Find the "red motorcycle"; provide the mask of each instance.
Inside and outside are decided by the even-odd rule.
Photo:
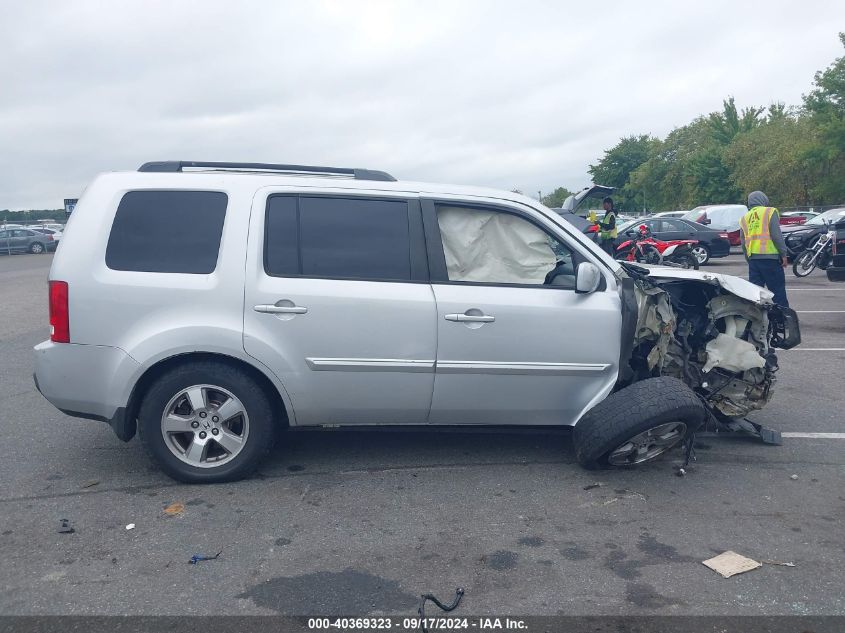
[[[625,232],[631,239],[622,242],[616,249],[615,259],[648,264],[678,266],[684,268],[691,268],[697,270],[699,266],[698,260],[692,252],[692,247],[698,244],[698,240],[676,240],[664,241],[656,239],[646,225],[641,225],[637,231],[630,230]]]

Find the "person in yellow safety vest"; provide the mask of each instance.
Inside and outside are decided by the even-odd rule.
[[[618,234],[617,227],[617,215],[612,198],[606,196],[603,200],[603,207],[605,210],[605,214],[601,220],[596,222],[599,232],[599,244],[603,250],[613,257],[615,250],[615,240]]]
[[[784,269],[787,265],[787,248],[780,227],[780,218],[778,209],[769,206],[768,197],[762,191],[754,191],[748,197],[749,210],[740,221],[740,227],[743,249],[749,268],[749,281],[759,286],[768,288],[774,295],[773,300],[776,304],[788,307]]]

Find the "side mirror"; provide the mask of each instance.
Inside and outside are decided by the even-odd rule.
[[[601,274],[599,268],[594,264],[590,262],[583,262],[577,267],[576,276],[576,293],[587,294],[591,293],[597,290],[601,281]]]
[[[709,225],[712,223],[711,219],[704,217],[701,221],[701,223],[705,225]]]

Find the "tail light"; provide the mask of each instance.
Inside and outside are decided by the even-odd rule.
[[[47,241],[52,241],[54,240],[53,235],[49,234],[47,234],[46,237]]]
[[[62,281],[49,281],[49,314],[51,330],[51,341],[59,343],[70,343],[69,330],[68,284],[69,283]]]

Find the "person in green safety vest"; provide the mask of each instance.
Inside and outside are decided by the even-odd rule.
[[[743,250],[749,267],[749,281],[755,284],[769,289],[774,295],[773,300],[776,304],[788,307],[784,269],[787,265],[787,248],[780,229],[778,208],[770,207],[768,197],[762,191],[754,191],[748,197],[749,210],[740,221],[740,227]]]
[[[612,198],[606,196],[603,200],[603,207],[605,210],[605,214],[602,219],[596,222],[599,232],[599,244],[603,250],[613,257],[615,249],[614,243],[618,234],[617,229],[617,215]]]

